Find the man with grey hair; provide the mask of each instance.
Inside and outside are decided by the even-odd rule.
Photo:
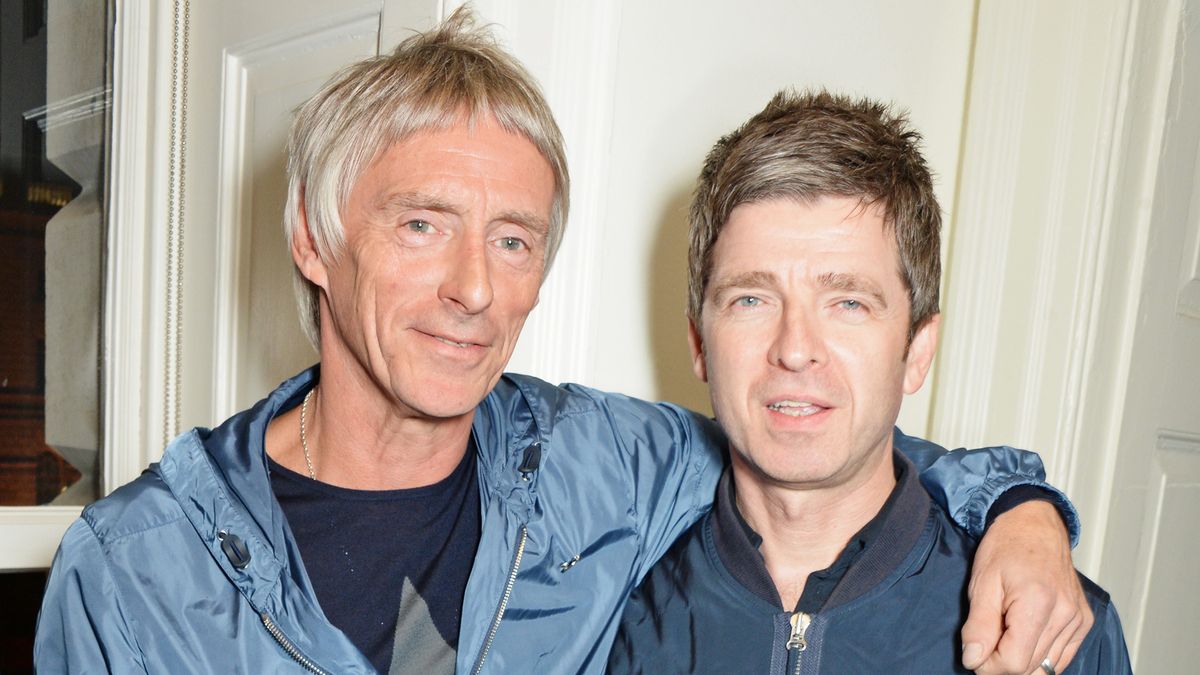
[[[935,355],[939,328],[940,211],[916,132],[904,116],[879,103],[820,92],[798,94],[782,92],[747,123],[715,144],[703,168],[690,212],[689,321],[694,370],[709,386],[714,410],[728,437],[731,461],[719,485],[713,508],[658,563],[628,603],[609,665],[612,673],[964,672],[959,649],[977,639],[979,626],[967,625],[967,598],[982,596],[967,586],[975,545],[922,490],[912,462],[894,449],[894,426],[903,396],[919,390]],[[1130,671],[1119,620],[1107,594],[1084,578],[1085,595],[1097,622],[1069,636],[1040,640],[1030,654],[1001,653],[981,664],[980,671],[1057,673],[1075,656],[1070,672],[1115,673]]]
[[[532,77],[461,9],[435,30],[406,39],[394,53],[353,65],[333,78],[298,111],[289,143],[290,190],[285,218],[304,326],[320,353],[320,364],[291,379],[258,404],[215,428],[185,432],[142,477],[88,508],[65,536],[48,583],[34,652],[42,672],[278,672],[600,672],[626,596],[672,541],[708,508],[722,463],[720,432],[711,421],[669,404],[652,404],[576,386],[559,387],[503,371],[563,234],[569,187],[560,133]],[[1004,553],[981,562],[985,583],[1003,593],[1075,606],[1072,586],[1057,583],[1063,566],[1040,566],[1068,548],[1056,511],[1040,503],[1021,506],[987,535]],[[939,501],[979,535],[991,498],[1013,486],[1039,483],[1040,462],[1027,453],[997,448],[950,455],[915,438],[901,445],[921,467]],[[1060,633],[1064,625],[1027,620],[1015,624],[1031,635]]]

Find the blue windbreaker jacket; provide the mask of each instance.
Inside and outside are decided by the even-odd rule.
[[[318,377],[315,367],[286,382],[264,400],[212,430],[198,428],[179,436],[141,477],[87,508],[64,536],[48,581],[35,642],[35,661],[40,673],[374,672],[370,664],[322,613],[287,523],[270,487],[264,444],[265,427],[274,416],[297,405]],[[530,377],[506,374],[477,410],[472,428],[478,450],[482,535],[465,595],[457,660],[457,672],[603,672],[626,597],[673,541],[708,510],[723,463],[724,440],[714,423],[671,404],[654,404],[573,385],[560,388]],[[898,446],[924,471],[922,478],[957,521],[978,535],[990,504],[1005,489],[1024,483],[1045,486],[1038,456],[1004,447],[950,454],[927,442],[901,436]]]

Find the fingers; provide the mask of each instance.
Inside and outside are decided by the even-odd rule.
[[[1032,655],[1034,661],[1029,672],[1041,675],[1042,671],[1041,664],[1047,660],[1057,673],[1065,668],[1071,657],[1063,658],[1070,640],[1074,637],[1076,629],[1082,622],[1082,618],[1073,604],[1060,601],[1056,606],[1036,646]]]
[[[1072,619],[1068,624],[1061,637],[1062,649],[1051,660],[1057,672],[1061,672],[1068,667],[1090,630],[1094,622],[1094,617],[1080,587]]]
[[[1085,631],[1079,638],[1069,641],[1066,646],[1061,655],[1055,663],[1056,672],[1061,673],[1068,667],[1082,644],[1084,636],[1087,636]]]
[[[1043,504],[1023,504],[997,518],[977,549],[969,592],[972,608],[963,629],[963,665],[985,675],[1042,673],[1041,664],[1045,659],[1058,670],[1066,668],[1090,628],[1092,621],[1078,578],[1071,563],[1069,544],[1061,520],[1052,508]]]
[[[1029,673],[1038,667],[1057,632],[1046,637],[1054,606],[1055,594],[1047,590],[1037,589],[1041,592],[1028,592],[1014,599],[1005,612],[1005,629],[992,656],[977,670],[981,673]]]
[[[1025,665],[1023,670],[1018,671],[1024,673],[1042,673],[1040,664],[1047,659],[1051,665],[1056,664],[1065,646],[1065,639],[1060,640],[1061,632],[1057,630],[1048,622],[1044,628],[1042,634],[1038,637],[1036,645],[1028,655],[1028,660],[1018,656],[1013,660],[1018,663],[1024,661]]]
[[[1036,675],[1044,675],[1040,664],[1046,659],[1059,674],[1068,667],[1089,631],[1094,620],[1080,588],[1077,595],[1066,592],[1055,594],[1049,592],[1029,594],[1013,601],[1005,613],[1005,629],[994,651],[975,671],[987,675],[1032,673]]]
[[[968,596],[970,600],[969,614],[961,632],[963,648],[962,661],[964,668],[974,670],[982,665],[995,648],[1003,631],[1003,590],[998,580],[973,578],[968,588]]]
[[[1067,668],[1090,630],[1094,620],[1081,586],[1075,576],[1075,582],[1059,596],[1049,622],[1035,653],[1035,658],[1042,653],[1042,643],[1048,641],[1043,658],[1049,661],[1057,672],[1061,672]],[[1040,659],[1035,666],[1040,667]]]

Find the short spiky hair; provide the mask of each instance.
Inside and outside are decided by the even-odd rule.
[[[336,260],[344,243],[344,230],[340,215],[360,174],[387,148],[421,130],[442,129],[491,114],[505,130],[525,136],[548,161],[556,181],[543,275],[548,272],[562,237],[567,218],[569,199],[569,177],[561,133],[534,79],[513,56],[502,49],[487,29],[476,27],[473,13],[465,5],[428,32],[416,34],[400,43],[393,53],[356,62],[335,75],[295,113],[288,144],[288,196],[284,214],[285,235],[289,244],[297,229],[302,206],[318,253],[326,261]],[[293,267],[294,285],[302,326],[311,343],[319,349],[319,289]]]
[[[893,229],[899,249],[902,278],[910,294],[910,341],[920,327],[939,312],[940,246],[941,212],[933,190],[931,174],[920,151],[921,137],[910,125],[906,115],[874,100],[852,98],[822,90],[799,93],[785,90],[775,95],[765,108],[737,130],[719,140],[707,157],[690,207],[689,280],[688,317],[699,327],[703,302],[712,269],[712,251],[722,229],[737,205],[779,198],[810,202],[825,196],[859,197],[865,205],[882,205],[885,225]]]

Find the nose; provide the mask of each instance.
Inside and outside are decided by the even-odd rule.
[[[825,344],[819,319],[811,312],[800,308],[790,307],[780,315],[778,328],[768,356],[772,364],[785,370],[800,371],[824,363],[827,357]]]
[[[439,289],[439,296],[442,301],[455,305],[458,310],[468,314],[476,314],[485,310],[492,303],[494,294],[485,242],[460,241],[456,253],[449,262],[444,280]]]

